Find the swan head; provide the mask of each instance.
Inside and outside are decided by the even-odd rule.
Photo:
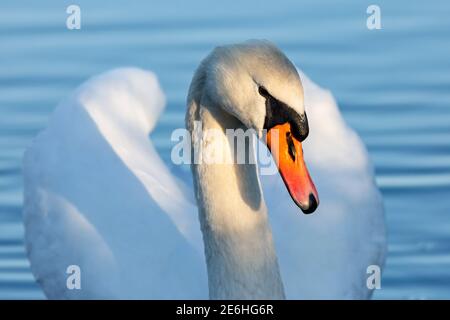
[[[309,130],[307,117],[305,111],[303,89],[299,75],[295,66],[275,45],[267,41],[253,40],[242,43],[218,47],[201,63],[205,74],[204,91],[214,103],[243,123],[247,128],[255,130],[260,139],[264,140],[272,153],[281,175],[292,198],[304,213],[312,213],[317,207],[319,202],[317,192],[303,160],[303,152],[301,142],[305,140],[308,135]]]

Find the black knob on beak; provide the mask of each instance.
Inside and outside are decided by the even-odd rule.
[[[311,192],[309,196],[308,206],[306,207],[301,207],[301,211],[302,210],[304,214],[310,214],[312,213],[317,209],[318,205],[317,199],[315,197]]]

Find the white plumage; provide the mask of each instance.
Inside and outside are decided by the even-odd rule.
[[[156,77],[150,72],[132,68],[114,70],[90,79],[59,105],[50,119],[48,127],[35,138],[24,157],[24,216],[27,250],[33,272],[48,298],[208,298],[208,288],[202,239],[196,207],[185,183],[174,176],[160,158],[148,137],[164,107],[165,99]],[[383,265],[386,246],[382,199],[374,181],[374,173],[365,148],[358,136],[346,125],[330,92],[320,88],[301,73],[306,109],[309,118],[310,134],[304,144],[305,157],[320,195],[321,203],[316,213],[304,216],[291,199],[279,175],[261,177],[284,287],[287,298],[368,298],[371,292],[366,287],[366,268],[370,265]],[[73,264],[81,267],[81,290],[67,290],[66,285],[66,267]]]

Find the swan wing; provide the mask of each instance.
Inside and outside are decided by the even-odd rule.
[[[95,77],[82,84],[72,95],[59,104],[49,121],[47,128],[36,137],[24,155],[23,167],[25,187],[24,196],[24,217],[26,246],[33,273],[49,298],[207,298],[206,268],[203,259],[203,248],[196,208],[186,196],[179,180],[173,176],[159,156],[148,137],[165,105],[164,95],[153,73],[133,68],[124,68],[111,71]],[[72,265],[79,266],[81,289],[70,289],[67,282],[71,275],[66,268]]]

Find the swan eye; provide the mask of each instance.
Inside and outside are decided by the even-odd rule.
[[[260,95],[266,98],[270,95],[269,94],[266,88],[262,86],[259,86],[258,91]]]

